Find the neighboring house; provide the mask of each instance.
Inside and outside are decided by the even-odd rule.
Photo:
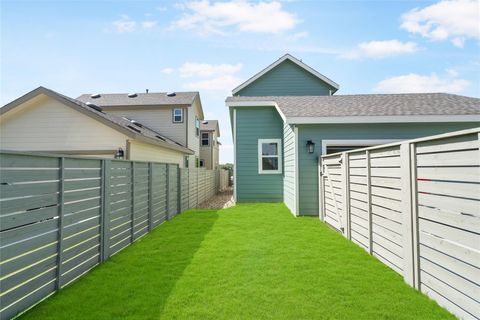
[[[106,112],[96,105],[86,104],[43,87],[40,87],[0,108],[0,149],[7,150],[56,153],[63,154],[113,158],[121,147],[125,159],[176,163],[183,167],[185,156],[194,154],[194,152],[177,142],[146,126]]]
[[[237,202],[284,202],[295,215],[319,215],[319,192],[318,188],[319,170],[319,157],[323,154],[386,143],[392,141],[430,135],[480,126],[480,99],[442,93],[398,94],[332,95],[340,88],[337,84],[297,59],[287,54],[235,89],[232,97],[227,98],[226,103],[229,108],[233,132],[235,165],[234,176],[234,195]]]
[[[195,167],[199,165],[200,151],[200,123],[204,118],[199,92],[148,93],[147,93],[119,94],[84,94],[76,99],[85,103],[89,102],[99,106],[106,112],[138,121],[152,129],[194,151],[193,155],[184,158],[185,166]]]
[[[200,167],[204,167],[207,169],[214,170],[218,167],[219,163],[219,149],[220,143],[217,138],[220,137],[220,132],[218,122],[217,120],[203,120],[200,125]]]

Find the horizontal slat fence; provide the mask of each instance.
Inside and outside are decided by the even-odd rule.
[[[453,133],[323,156],[320,163],[321,168],[320,191],[322,220],[341,232],[358,245],[403,276],[406,282],[429,296],[457,316],[464,319],[480,319],[480,128]]]
[[[218,192],[217,173],[203,168],[184,169],[175,164],[51,156],[12,152],[0,152],[0,319],[9,319],[67,285],[167,220],[188,209],[193,208]]]

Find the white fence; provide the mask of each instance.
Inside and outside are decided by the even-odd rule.
[[[479,146],[480,128],[463,131],[323,156],[320,163],[320,197],[321,219],[336,229],[404,277],[406,282],[432,298],[460,318],[480,319],[480,155]]]
[[[219,178],[218,189],[219,191],[223,191],[227,189],[229,185],[229,170],[221,169],[219,169]]]

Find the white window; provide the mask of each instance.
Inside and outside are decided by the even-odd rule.
[[[196,134],[197,138],[199,136],[200,128],[200,122],[198,118],[196,116],[195,119],[195,124]]]
[[[200,167],[204,167],[205,165],[205,160],[201,159],[200,160]]]
[[[176,123],[182,123],[183,121],[183,109],[173,109],[173,122]]]
[[[209,133],[207,132],[202,132],[201,137],[201,145],[204,146],[209,146]]]
[[[258,158],[259,174],[277,174],[282,173],[282,163],[281,156],[282,158],[281,149],[281,139],[258,139]]]

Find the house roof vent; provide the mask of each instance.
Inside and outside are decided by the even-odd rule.
[[[137,97],[137,94],[135,93],[129,93],[128,96],[129,98],[133,98]]]
[[[208,121],[202,121],[202,124],[208,124]]]
[[[168,97],[172,97],[176,96],[176,93],[174,92],[168,92],[167,95]]]
[[[90,102],[86,102],[86,105],[91,108],[97,111],[101,112],[103,111],[101,107]]]
[[[140,123],[134,120],[131,120],[131,123],[139,127],[143,127],[144,126]]]
[[[98,93],[94,94],[93,93],[90,97],[93,99],[96,99],[101,97],[102,96]]]

